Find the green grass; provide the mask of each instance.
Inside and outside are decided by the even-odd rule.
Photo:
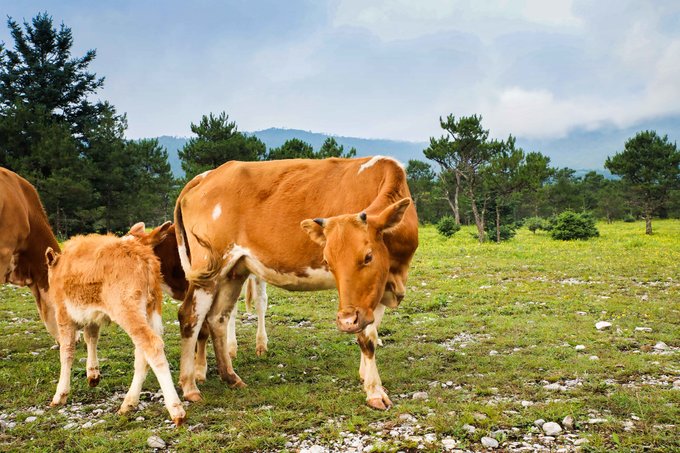
[[[201,386],[205,402],[189,405],[187,426],[171,428],[164,407],[150,397],[159,390],[154,376],[146,379],[145,408],[124,418],[114,413],[132,379],[133,349],[128,337],[115,325],[103,330],[100,346],[102,381],[96,389],[86,387],[84,345],[79,345],[69,401],[63,410],[47,408],[58,379],[59,360],[28,291],[7,286],[0,287],[0,416],[17,426],[0,430],[0,450],[126,451],[146,448],[147,437],[156,433],[174,450],[276,451],[299,448],[301,441],[333,447],[343,440],[342,432],[364,437],[363,445],[375,444],[376,451],[412,450],[423,444],[425,451],[441,451],[443,438],[453,437],[463,449],[481,450],[480,438],[493,432],[507,450],[531,435],[530,444],[541,443],[533,420],[560,421],[567,415],[575,417],[578,430],[558,438],[552,446],[570,446],[573,439],[588,438],[584,451],[679,450],[680,390],[671,388],[680,375],[680,305],[680,221],[655,221],[655,234],[648,238],[641,223],[598,224],[601,237],[583,242],[559,242],[523,229],[509,243],[478,245],[467,226],[449,240],[437,235],[433,227],[420,228],[420,245],[412,266],[407,295],[399,310],[387,310],[380,333],[384,346],[377,351],[378,369],[395,406],[385,413],[368,409],[358,375],[359,351],[353,336],[338,333],[334,324],[336,292],[290,293],[270,287],[270,306],[267,317],[269,352],[263,359],[255,356],[255,322],[238,322],[239,354],[234,366],[248,388],[230,391],[216,375],[211,355],[208,381]],[[179,341],[175,302],[165,300],[166,351],[176,378],[179,363]],[[408,432],[431,440],[390,435],[391,430],[408,429],[403,413],[417,418]],[[62,429],[73,420],[80,426],[89,420],[104,420],[91,428]],[[551,391],[542,387],[549,382],[570,386],[568,391]],[[611,330],[599,332],[593,325],[602,320],[613,322]],[[663,340],[672,350],[664,354],[656,353],[653,346]],[[428,391],[428,400],[412,400],[412,393]],[[589,418],[605,418],[605,424],[587,424]],[[470,435],[462,427],[472,423],[478,430]],[[653,332],[634,331],[637,326],[651,327]],[[34,423],[23,422],[29,415],[38,417]],[[573,348],[580,343],[587,348],[580,353]],[[309,321],[312,327],[297,327],[301,321]],[[623,422],[634,422],[627,431]],[[534,404],[524,408],[523,399]]]

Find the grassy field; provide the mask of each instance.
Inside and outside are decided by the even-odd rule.
[[[271,288],[268,316],[269,352],[263,359],[255,356],[255,320],[244,313],[238,323],[239,354],[234,367],[249,387],[231,391],[217,378],[211,356],[208,381],[201,386],[205,402],[188,405],[188,424],[176,429],[170,425],[153,376],[147,378],[142,409],[126,417],[115,413],[132,379],[132,343],[118,327],[104,328],[99,347],[103,380],[95,390],[86,386],[83,344],[79,345],[69,401],[63,409],[47,408],[58,379],[59,360],[27,290],[0,286],[0,450],[46,451],[61,450],[109,452],[146,449],[149,436],[158,435],[171,450],[293,451],[314,446],[332,450],[401,451],[483,450],[482,437],[496,438],[502,450],[547,451],[680,451],[680,246],[680,221],[654,221],[655,235],[646,238],[643,223],[598,224],[601,237],[585,242],[555,242],[543,233],[533,234],[524,229],[508,244],[477,244],[467,227],[448,240],[437,235],[433,227],[420,228],[421,245],[414,260],[406,298],[399,309],[387,311],[380,333],[384,346],[377,350],[378,369],[395,406],[385,413],[368,409],[358,376],[359,350],[353,337],[335,329],[336,292],[291,293]],[[175,301],[165,300],[166,350],[176,379],[179,363],[179,340]],[[565,416],[575,418],[575,427],[547,437],[533,423],[538,419],[562,424]],[[597,321],[610,321],[613,327],[602,332],[594,328]]]

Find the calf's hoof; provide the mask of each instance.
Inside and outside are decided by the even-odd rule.
[[[184,399],[187,401],[194,402],[198,402],[202,400],[202,399],[200,391],[196,390],[196,391],[185,392],[184,395]]]
[[[264,345],[260,344],[262,345],[257,345],[256,350],[256,355],[259,357],[261,357],[265,355],[268,350],[267,345]]]
[[[195,374],[195,378],[196,382],[200,383],[204,383],[206,380],[206,372],[204,371],[197,371]]]
[[[180,416],[174,417],[172,420],[175,426],[180,426],[184,424],[187,418],[185,414],[183,414]]]
[[[124,402],[121,406],[117,412],[118,415],[124,415],[129,413],[137,408],[137,404],[128,403]]]
[[[235,389],[239,389],[247,387],[247,384],[240,379],[237,380],[237,381],[230,384],[229,385],[230,388]]]
[[[95,375],[97,376],[88,376],[87,378],[89,387],[95,387],[99,384],[101,377],[100,375]]]
[[[374,396],[367,399],[368,406],[374,409],[381,410],[387,410],[393,405],[386,392],[382,388],[379,394]]]
[[[237,357],[237,348],[235,347],[231,347],[228,349],[228,353],[231,359],[236,359]]]

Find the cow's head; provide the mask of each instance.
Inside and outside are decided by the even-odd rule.
[[[335,279],[339,294],[339,307],[336,320],[338,328],[342,331],[350,333],[359,332],[374,321],[373,312],[383,297],[390,269],[390,256],[382,235],[399,226],[411,199],[405,198],[389,206],[377,214],[369,215],[365,213],[342,215],[333,217],[304,220],[301,225],[313,241],[323,247],[323,256]]]
[[[174,231],[172,222],[168,221],[147,233],[145,229],[145,225],[143,222],[139,222],[131,227],[125,237],[133,237],[139,240],[142,244],[147,245],[153,248],[165,240],[167,236],[171,234],[174,235]]]

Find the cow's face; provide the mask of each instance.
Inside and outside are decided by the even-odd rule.
[[[373,312],[383,297],[390,269],[390,256],[382,235],[399,225],[407,208],[410,204],[410,199],[406,198],[394,203],[375,216],[364,213],[344,215],[321,219],[309,219],[302,222],[301,227],[309,234],[310,238],[323,247],[323,256],[335,279],[339,294],[339,307],[336,320],[339,330],[350,333],[359,332],[374,321]]]

